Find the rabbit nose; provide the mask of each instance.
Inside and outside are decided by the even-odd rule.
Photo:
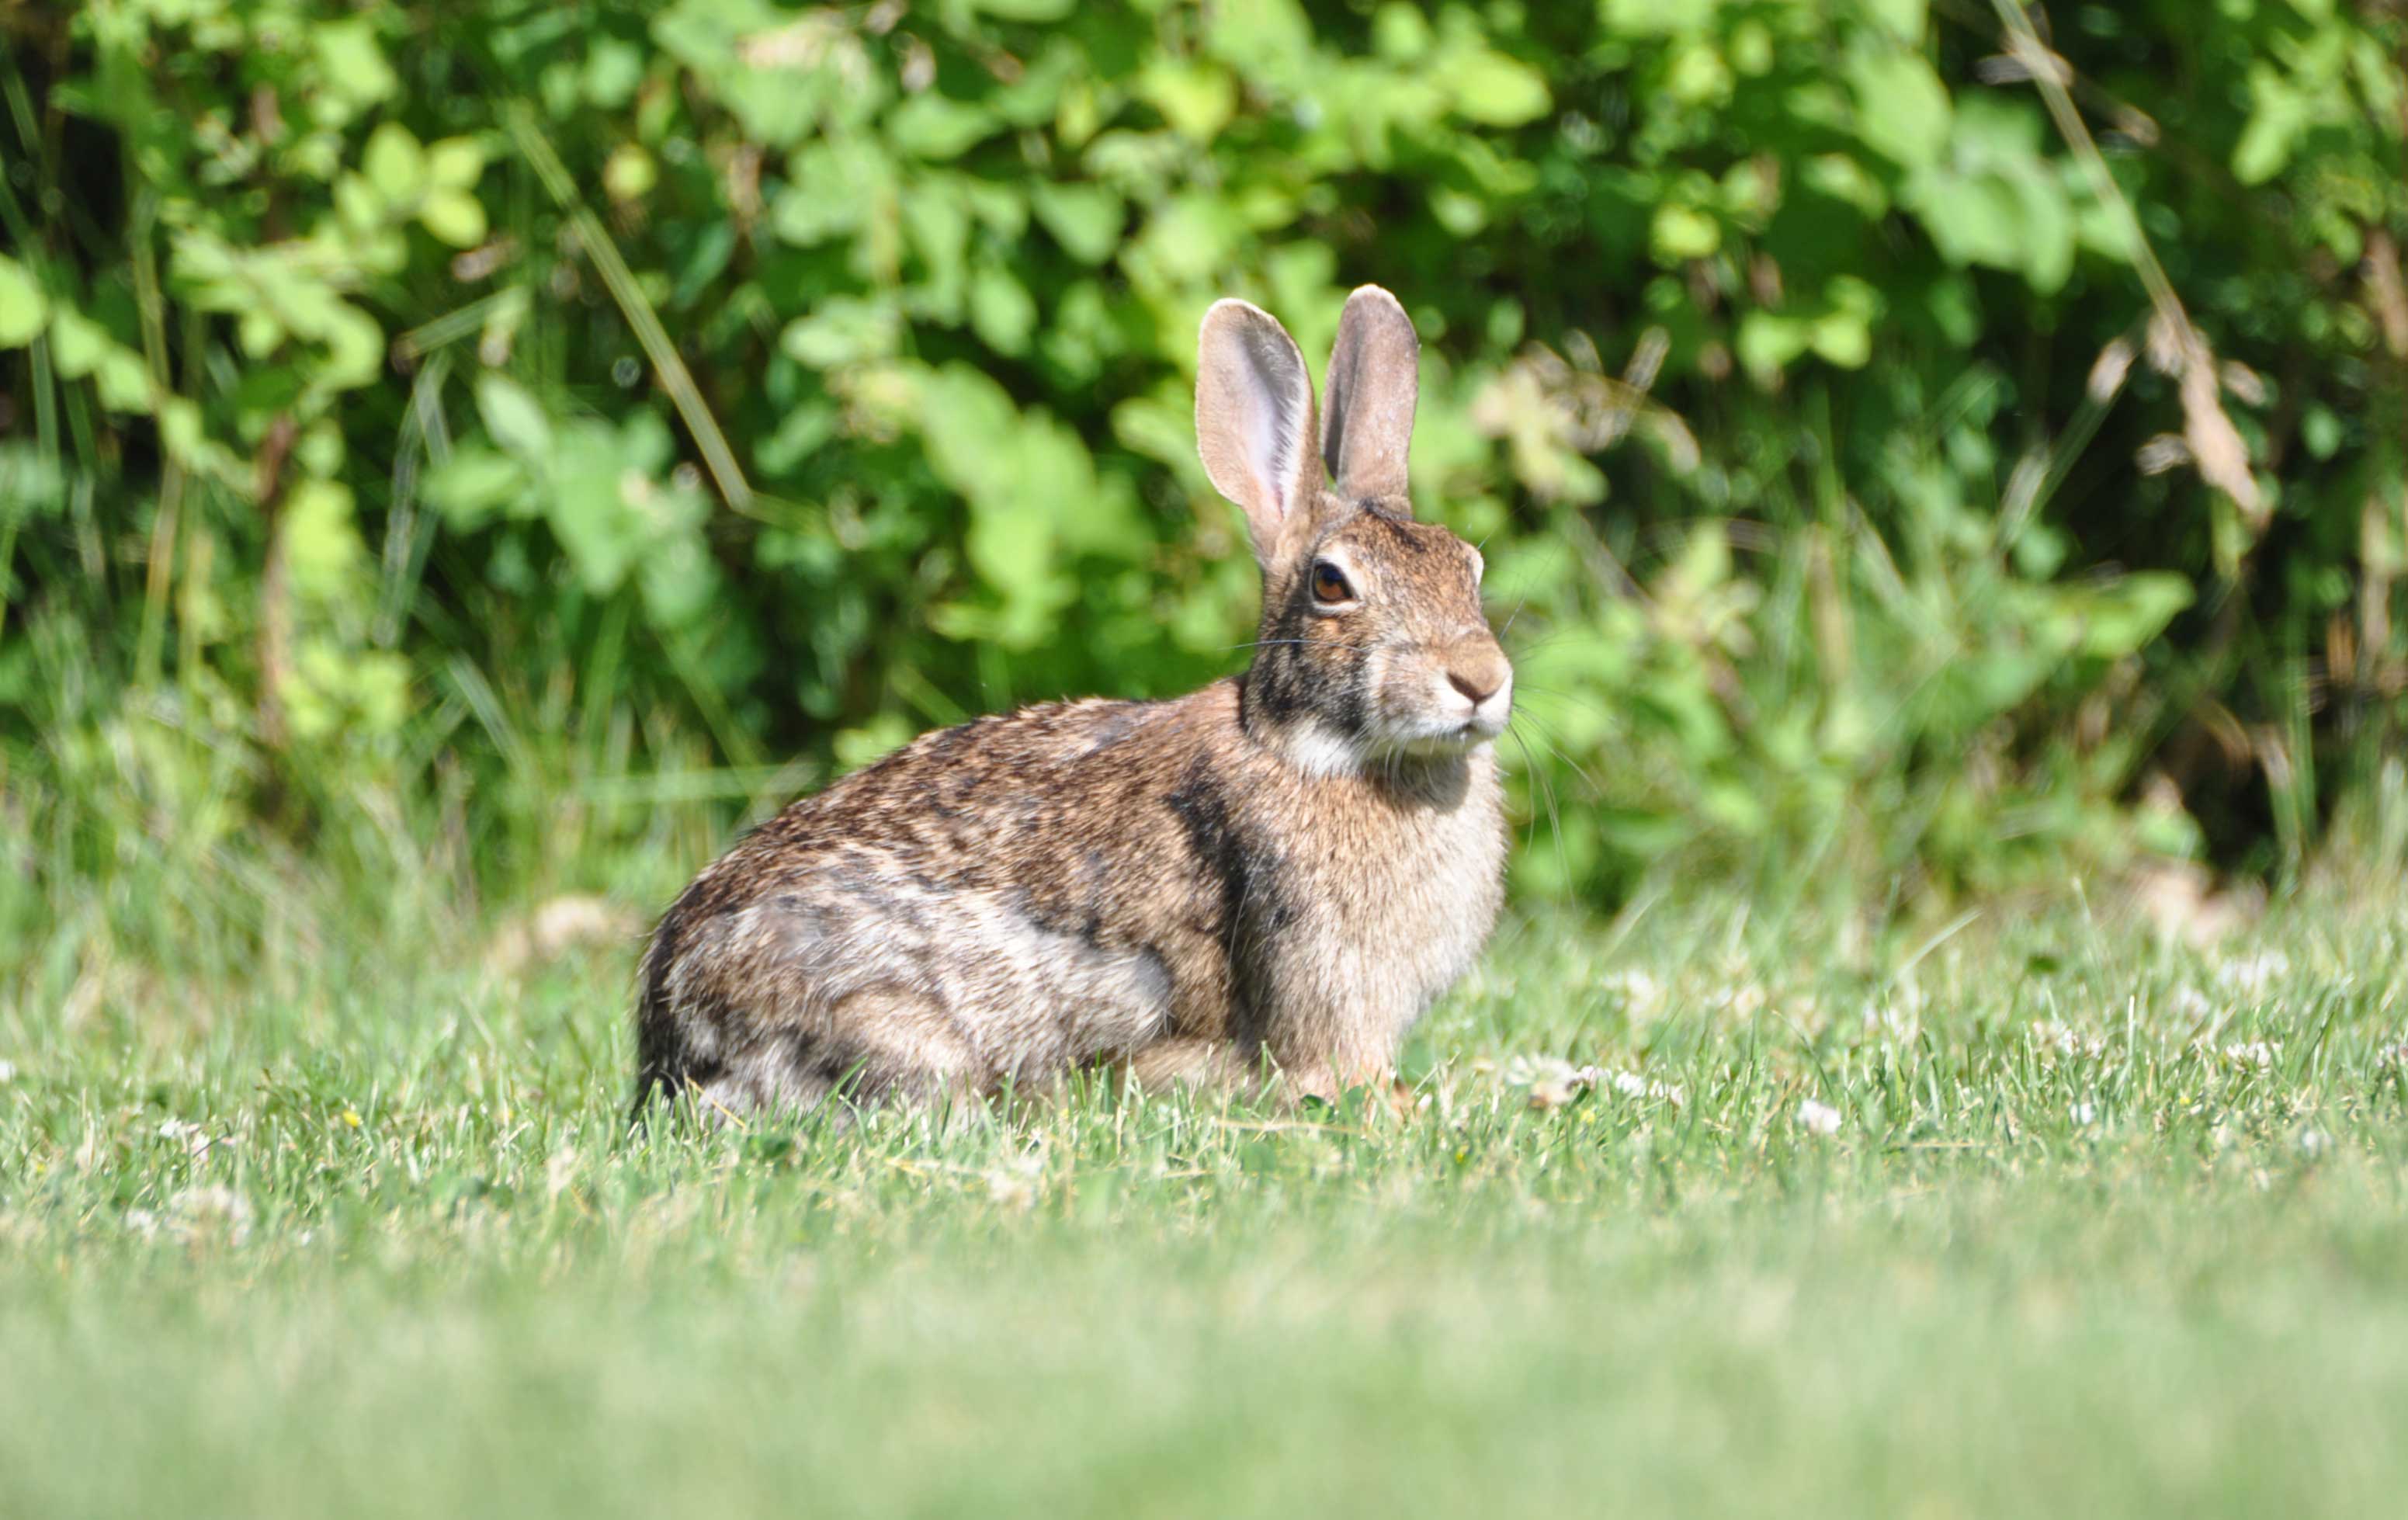
[[[1508,677],[1509,669],[1501,654],[1495,652],[1486,652],[1451,662],[1447,668],[1447,677],[1452,686],[1477,707],[1484,703],[1499,690]]]

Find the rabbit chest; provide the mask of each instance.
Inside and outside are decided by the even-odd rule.
[[[1283,860],[1280,896],[1295,907],[1283,927],[1264,934],[1260,1018],[1263,1041],[1284,1059],[1330,1060],[1343,1072],[1362,1074],[1386,1068],[1408,1027],[1472,966],[1492,928],[1500,905],[1507,835],[1494,758],[1483,752],[1425,789],[1398,792],[1357,780],[1318,791],[1314,829]]]

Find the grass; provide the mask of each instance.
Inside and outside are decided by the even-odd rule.
[[[626,1136],[625,945],[593,946],[516,976],[417,943],[339,956],[221,994],[0,1013],[0,1514],[93,1515],[1039,1511],[1076,1513],[1602,1510],[1856,1514],[2394,1513],[2408,1470],[2408,1270],[2402,925],[2366,895],[2283,906],[2243,941],[2198,954],[2076,906],[1986,918],[1849,958],[1801,929],[1771,935],[1702,908],[1609,925],[1538,914],[1511,922],[1483,971],[1427,1023],[1408,1055],[1420,1111],[1369,1101],[1304,1115],[1090,1091],[1020,1110]]]

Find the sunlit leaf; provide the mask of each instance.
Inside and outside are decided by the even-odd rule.
[[[475,195],[463,191],[438,190],[429,193],[420,209],[421,220],[430,233],[454,248],[472,248],[482,242],[488,230],[484,208]]]
[[[321,21],[306,28],[320,70],[331,93],[349,110],[364,108],[382,101],[394,93],[399,82],[376,39],[372,21],[365,17],[340,21]]]
[[[488,371],[479,376],[475,383],[475,403],[489,433],[504,450],[523,461],[547,460],[552,452],[552,428],[543,409],[524,387],[499,372]]]
[[[1016,356],[1025,351],[1037,320],[1037,306],[1025,286],[1000,266],[987,264],[972,274],[968,294],[970,321],[981,338],[998,352]]]
[[[427,179],[425,155],[416,138],[405,128],[391,121],[381,123],[370,136],[362,158],[362,169],[366,179],[389,205],[406,207],[415,202],[424,190]]]
[[[36,280],[25,267],[5,254],[0,254],[0,347],[22,347],[42,330],[48,316],[49,304]]]
[[[1868,146],[1909,169],[1936,163],[1947,151],[1952,112],[1948,92],[1928,62],[1916,53],[1894,51],[1859,54],[1849,65],[1848,76],[1854,100],[1856,133]]]
[[[1099,185],[1039,181],[1030,187],[1030,203],[1039,222],[1068,252],[1083,263],[1096,265],[1107,260],[1118,245],[1125,223],[1125,213],[1120,197],[1108,188]]]
[[[929,92],[911,97],[889,115],[886,124],[888,137],[901,151],[923,159],[940,160],[954,158],[996,129],[996,121],[986,110]]]

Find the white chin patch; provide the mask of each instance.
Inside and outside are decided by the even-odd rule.
[[[1467,726],[1439,734],[1422,737],[1400,746],[1402,752],[1427,757],[1439,757],[1463,753],[1478,746],[1491,741],[1496,736],[1483,728]]]
[[[1497,738],[1497,731],[1479,722],[1449,723],[1435,721],[1415,726],[1412,732],[1397,733],[1383,738],[1375,746],[1381,754],[1432,759],[1462,755]]]
[[[1356,741],[1316,722],[1298,724],[1287,737],[1286,749],[1289,761],[1310,776],[1329,777],[1359,770],[1364,754]]]

